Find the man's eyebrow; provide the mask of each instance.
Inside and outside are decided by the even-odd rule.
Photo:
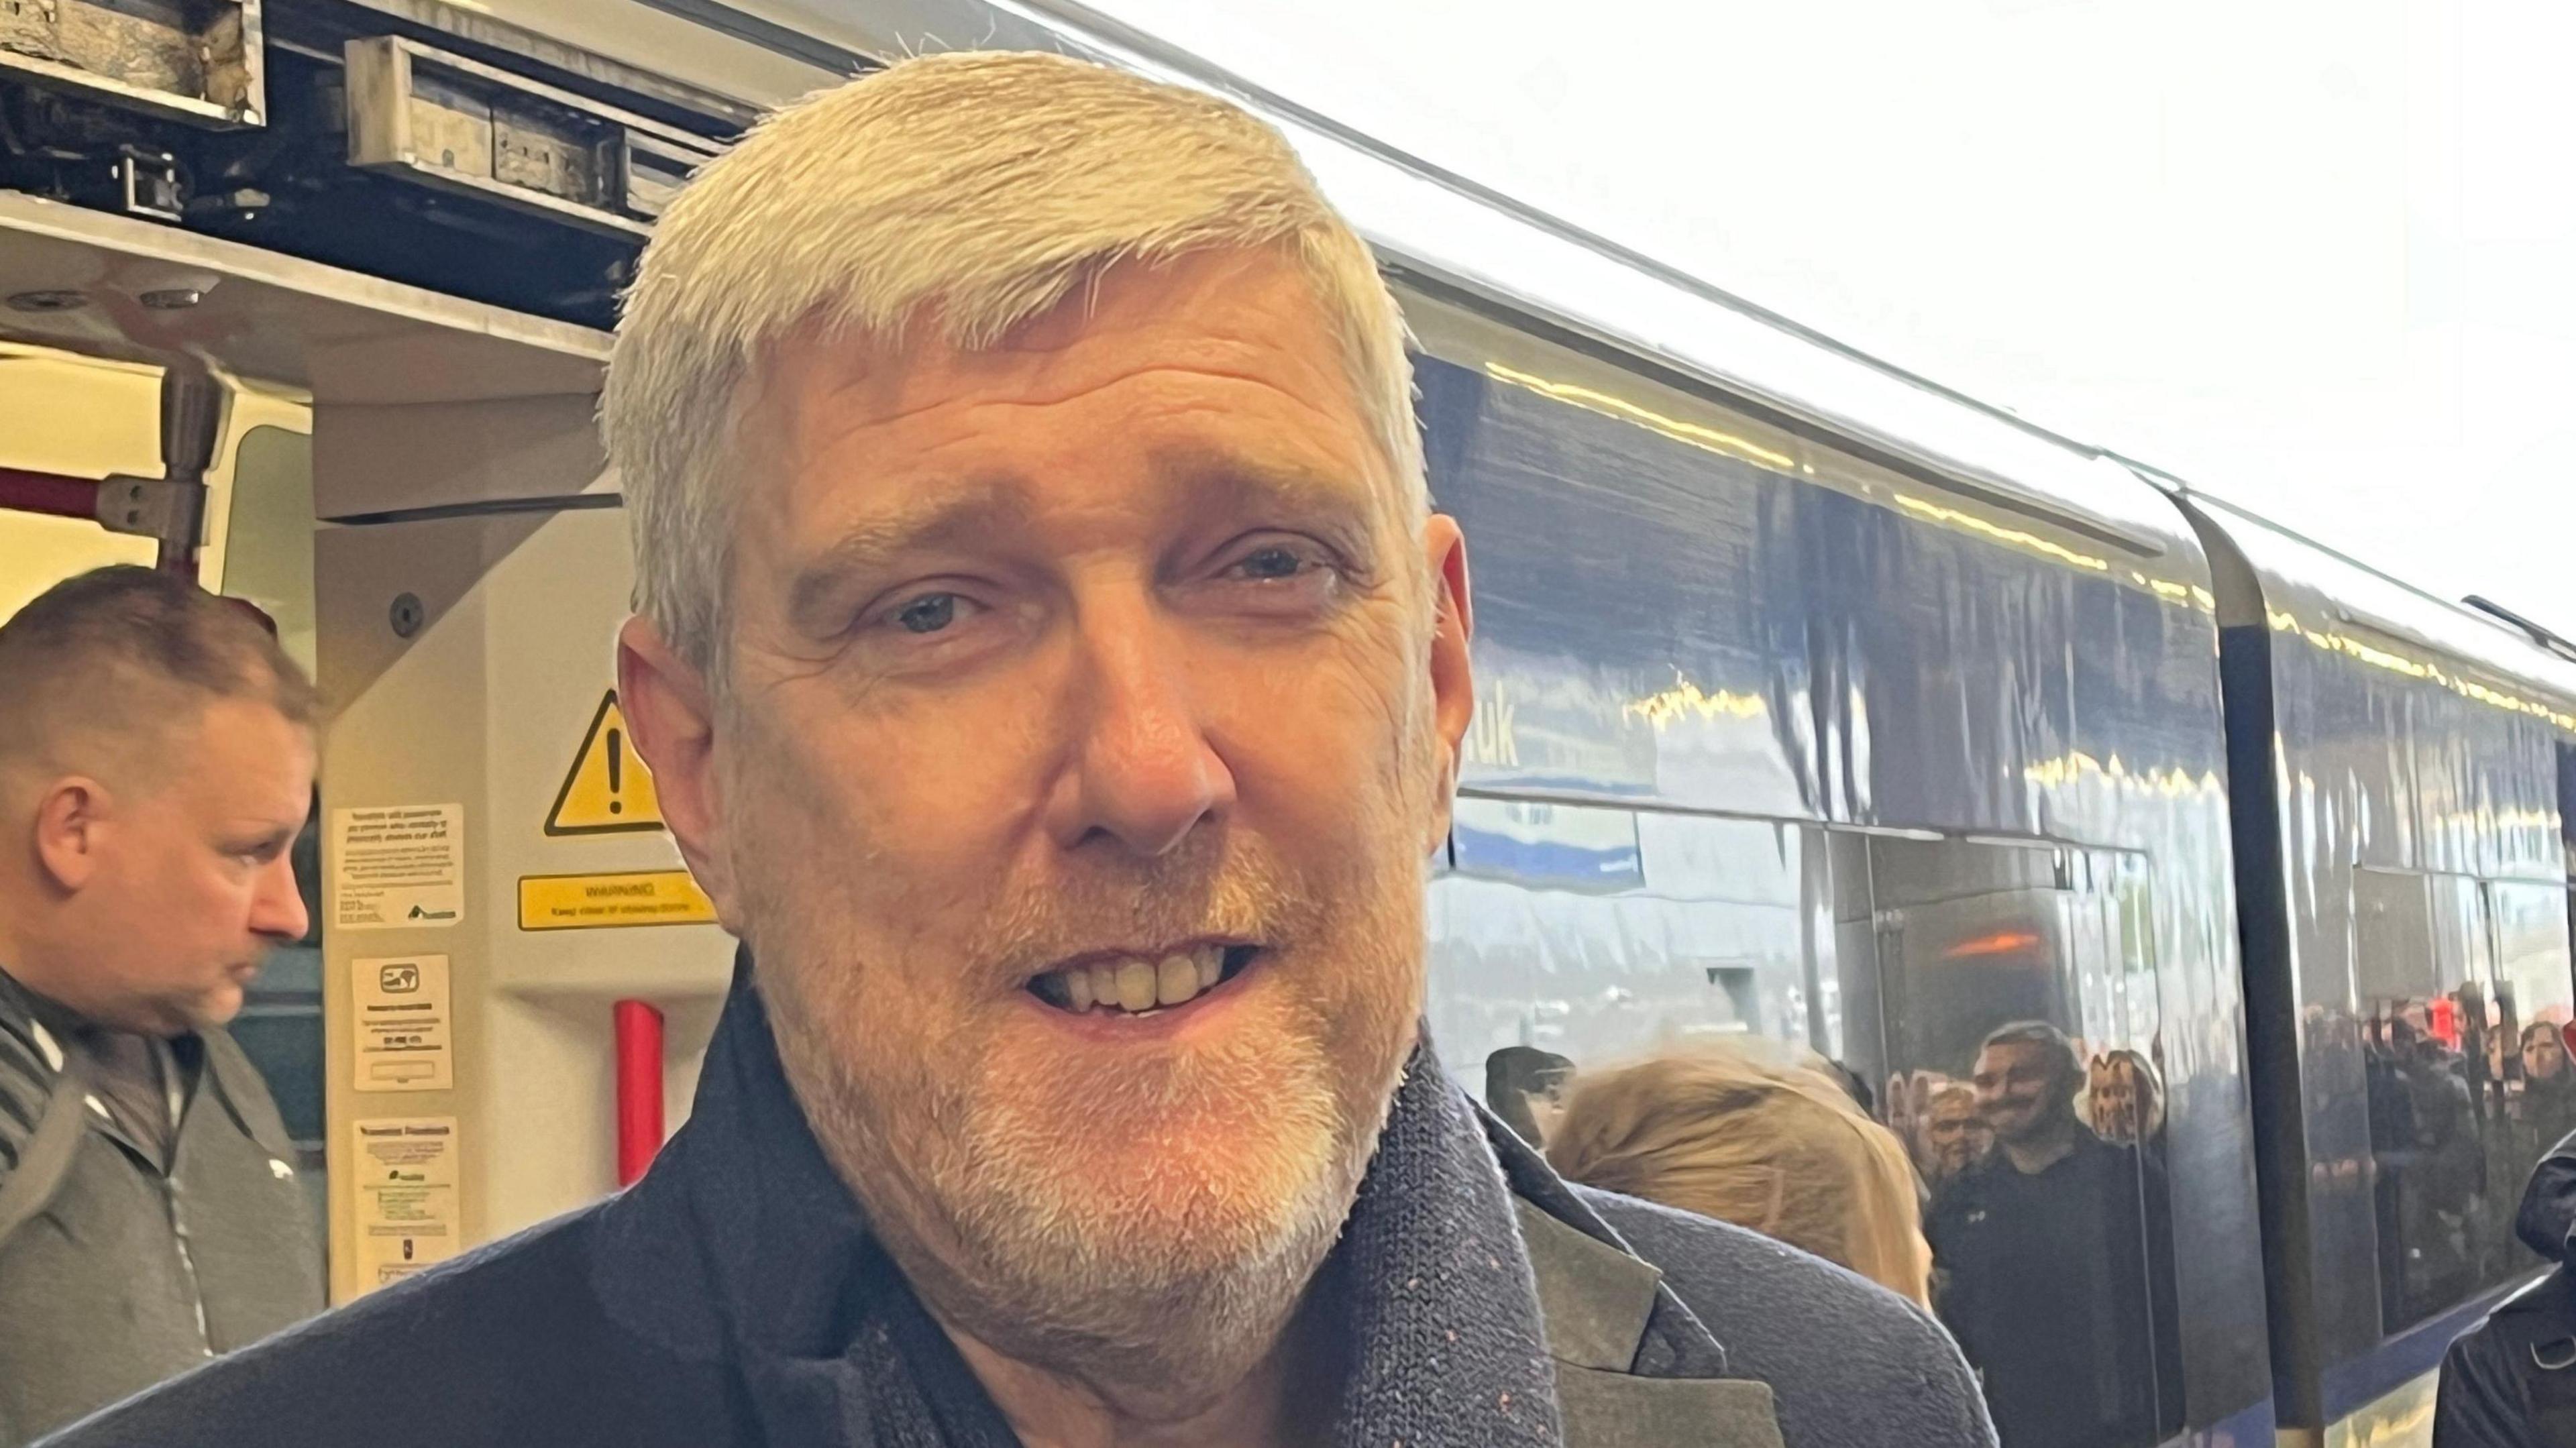
[[[912,498],[855,522],[798,568],[788,593],[789,622],[803,632],[817,626],[837,626],[837,621],[823,616],[847,602],[838,595],[848,580],[867,578],[888,571],[908,553],[987,536],[1026,514],[1025,492],[1012,480],[986,477],[955,488],[940,488],[935,496]]]
[[[1374,502],[1375,487],[1361,475],[1347,475],[1314,461],[1256,455],[1218,447],[1181,445],[1155,449],[1148,460],[1158,483],[1198,504],[1251,508],[1266,504],[1301,512],[1367,510]]]
[[[260,849],[281,848],[291,843],[302,828],[299,820],[294,826],[276,826],[248,823],[227,835],[230,846],[248,849]]]

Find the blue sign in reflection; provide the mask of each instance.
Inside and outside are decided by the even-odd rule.
[[[1621,810],[1585,808],[1533,801],[1462,798],[1457,801],[1453,829],[1457,872],[1538,887],[1597,893],[1616,893],[1643,887],[1644,878],[1634,814]]]

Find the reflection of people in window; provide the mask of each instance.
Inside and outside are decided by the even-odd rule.
[[[2481,1228],[2485,1160],[2478,1119],[2461,1054],[2453,1045],[2458,1033],[2415,1035],[2401,1023],[2393,1033],[2400,1041],[2399,1078],[2414,1128],[2410,1171],[2401,1176],[2398,1220],[2405,1246],[2403,1307],[2410,1320],[2467,1297],[2487,1275]],[[2435,1024],[2458,1019],[2455,1007],[2430,1014]],[[2435,1007],[2453,1004],[2437,997]]]
[[[1901,1141],[1909,1144],[1909,1148],[1920,1139],[1917,1120],[1918,1098],[1912,1082],[1903,1071],[1889,1074],[1884,1095],[1884,1123]]]
[[[2534,1022],[2521,1033],[2520,1054],[2524,1086],[2519,1101],[2521,1117],[2537,1126],[2544,1143],[2554,1141],[2576,1129],[2576,1075],[2555,1023]]]
[[[1987,1157],[1944,1184],[1935,1198],[1927,1229],[1943,1281],[1938,1310],[1982,1375],[2003,1448],[2120,1448],[2151,1443],[2181,1424],[2179,1337],[2172,1290],[2170,1209],[2162,1173],[2134,1147],[2104,1142],[2077,1117],[2074,1100],[2085,1083],[2085,1068],[2065,1034],[2044,1023],[2025,1021],[1992,1032],[1977,1054],[1972,1077],[1975,1100],[1996,1144]]]
[[[1571,1097],[1546,1153],[1559,1172],[1570,1179],[1730,1221],[1833,1261],[1918,1303],[1928,1303],[1929,1252],[1920,1229],[1915,1173],[1895,1135],[1866,1116],[1821,1065],[1747,1043],[1675,1051],[1586,1075]]]
[[[1882,1120],[1906,1148],[1915,1170],[1928,1183],[1934,1178],[1934,1168],[1929,1136],[1931,1104],[1940,1092],[1956,1083],[1940,1073],[1920,1069],[1910,1072],[1894,1072],[1888,1078],[1887,1108]]]
[[[2153,1067],[2141,1053],[2124,1047],[2103,1052],[2091,1063],[2087,1096],[2094,1132],[2108,1143],[2143,1146],[2153,1153],[2161,1138],[2164,1122],[2162,1096]]]
[[[1486,1062],[1486,1101],[1499,1118],[1533,1147],[1544,1148],[1548,1129],[1561,1108],[1565,1090],[1573,1072],[1573,1063],[1566,1057],[1529,1046],[1510,1046],[1492,1052]]]
[[[1993,1146],[1994,1134],[1981,1113],[1973,1087],[1955,1082],[1939,1087],[1931,1101],[1926,1126],[1929,1159],[1925,1175],[1936,1190],[1986,1158]]]

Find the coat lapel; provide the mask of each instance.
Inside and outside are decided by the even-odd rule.
[[[1516,1202],[1517,1217],[1532,1269],[1555,1377],[1565,1448],[1782,1448],[1769,1387],[1759,1382],[1718,1378],[1645,1377],[1632,1372],[1664,1297],[1659,1269],[1552,1216],[1526,1200]]]
[[[1422,1046],[1409,1064],[1336,1257],[1347,1290],[1357,1360],[1341,1401],[1341,1444],[1419,1448],[1781,1448],[1767,1386],[1725,1378],[1725,1352],[1650,1266],[1510,1132],[1486,1119]],[[871,1332],[888,1320],[861,1285],[879,1275],[857,1205],[829,1169],[788,1092],[745,957],[705,1066],[694,1114],[644,1179],[608,1207],[593,1282],[612,1318],[682,1359],[728,1363],[739,1424],[753,1441],[846,1448],[937,1441],[908,1395],[925,1354],[920,1345],[878,1342]]]

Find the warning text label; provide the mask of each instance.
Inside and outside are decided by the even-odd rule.
[[[717,916],[713,904],[685,870],[609,874],[523,877],[519,883],[519,926],[527,931],[715,923]]]

